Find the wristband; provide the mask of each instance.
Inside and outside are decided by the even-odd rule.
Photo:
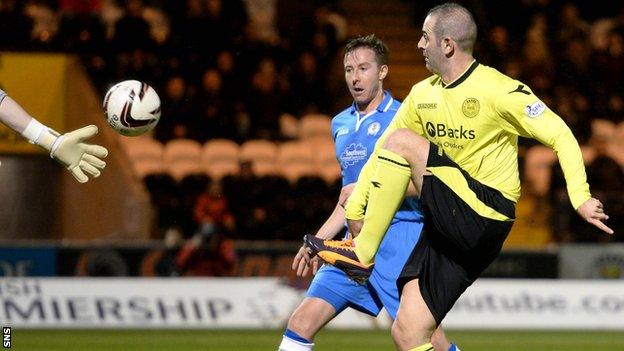
[[[49,151],[51,151],[51,157],[52,157],[54,145],[59,140],[59,134],[53,130],[42,124],[34,118],[32,118],[28,125],[21,134],[28,139],[30,143],[40,146]]]
[[[42,134],[47,131],[48,128],[42,124],[34,118],[31,118],[30,122],[21,134],[33,144],[39,145],[38,141]]]

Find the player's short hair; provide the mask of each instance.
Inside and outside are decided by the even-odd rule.
[[[438,40],[446,36],[451,38],[456,42],[462,50],[469,53],[473,53],[473,48],[477,38],[477,26],[472,15],[469,10],[457,3],[450,2],[436,6],[429,10],[427,16],[432,15],[436,16],[436,21],[433,30]]]
[[[386,65],[388,64],[389,51],[385,43],[374,34],[372,34],[365,36],[360,36],[356,38],[349,40],[345,46],[345,56],[351,52],[357,49],[362,47],[371,49],[375,54],[376,60],[379,66]]]

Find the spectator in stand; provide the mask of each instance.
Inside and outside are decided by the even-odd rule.
[[[114,51],[120,53],[127,53],[133,50],[138,49],[148,50],[152,48],[152,43],[149,30],[149,24],[142,18],[143,4],[142,0],[127,0],[125,8],[125,13],[121,19],[119,19],[115,25],[115,32],[112,40]]]
[[[177,271],[184,276],[229,276],[234,273],[236,265],[236,254],[233,241],[225,237],[223,233],[215,231],[213,232],[202,232],[195,235],[185,243],[176,256],[176,261]]]
[[[560,16],[559,25],[556,31],[557,35],[557,40],[560,48],[566,48],[572,40],[579,37],[584,38],[588,35],[590,27],[588,23],[581,17],[577,5],[569,1],[568,3],[564,4],[559,12]]]
[[[518,49],[516,48],[514,43],[510,42],[508,30],[504,25],[497,25],[492,27],[488,39],[488,44],[483,46],[483,56],[488,65],[498,69],[503,69],[508,62],[518,55]]]
[[[562,50],[563,56],[560,60],[559,68],[557,71],[558,76],[556,80],[559,85],[564,85],[572,87],[578,87],[584,95],[592,93],[589,88],[594,78],[590,75],[588,64],[591,52],[587,37],[585,34],[579,34],[578,36],[571,38],[566,42],[565,49]]]
[[[554,103],[557,113],[559,113],[570,128],[581,145],[585,145],[588,141],[591,133],[591,126],[589,104],[586,98],[571,86],[561,85],[554,88]]]
[[[0,1],[0,31],[6,35],[3,35],[0,36],[0,49],[5,50],[22,50],[27,49],[31,41],[30,36],[33,25],[33,21],[23,13],[23,5],[21,1],[13,0]],[[5,33],[11,33],[9,36]]]
[[[230,275],[233,271],[236,259],[233,242],[227,237],[227,233],[234,231],[235,227],[234,217],[229,210],[228,201],[224,196],[219,181],[213,181],[207,187],[204,193],[198,197],[194,211],[195,219],[198,224],[198,231],[181,249],[176,258],[177,266],[182,275],[221,276]]]
[[[246,105],[251,117],[252,130],[256,138],[274,139],[278,137],[279,125],[279,117],[283,111],[283,96],[278,85],[278,73],[276,64],[274,60],[268,57],[261,60],[256,71],[252,76],[251,89],[247,97]]]
[[[119,80],[124,80],[130,78],[145,82],[153,86],[156,69],[155,57],[151,54],[142,49],[137,48],[127,54],[119,55],[119,60],[117,64],[117,76]]]
[[[233,139],[235,134],[234,131],[235,126],[232,120],[232,105],[227,97],[222,91],[222,79],[218,70],[214,68],[207,68],[203,74],[200,89],[198,93],[198,113],[199,117],[197,133],[199,142],[204,142],[209,139],[214,138],[222,138]]]
[[[280,44],[280,39],[276,25],[277,0],[245,0],[244,2],[250,20],[250,24],[254,32],[256,32],[260,40],[267,43],[272,46]]]
[[[607,44],[605,49],[595,52],[591,60],[591,64],[590,71],[595,83],[591,88],[596,91],[596,97],[594,105],[603,108],[595,111],[603,116],[616,122],[622,120],[617,118],[619,113],[623,112],[618,102],[621,102],[624,91],[622,87],[621,80],[624,75],[624,30],[615,28],[610,31],[607,35]]]
[[[59,0],[59,11],[61,16],[60,33],[62,44],[62,48],[67,51],[82,53],[95,53],[104,45],[105,39],[105,28],[98,15],[101,10],[101,0]]]
[[[175,138],[190,138],[192,134],[192,130],[195,105],[189,96],[186,82],[182,76],[178,75],[173,75],[168,80],[164,90],[164,94],[161,94],[162,117],[155,130],[155,138],[164,143]]]
[[[326,83],[323,76],[320,71],[316,57],[309,51],[304,51],[299,56],[290,80],[292,83],[292,92],[295,97],[294,106],[294,110],[295,114],[301,116],[310,113],[324,112],[328,110],[328,98],[325,92]]]
[[[530,74],[547,71],[552,71],[555,66],[553,64],[553,57],[549,49],[548,30],[548,25],[546,16],[541,13],[537,13],[531,18],[531,22],[527,30],[523,51],[525,70]],[[535,91],[535,84],[529,83],[533,88]]]
[[[231,99],[235,99],[239,93],[240,89],[245,83],[237,69],[232,51],[226,49],[219,52],[216,56],[215,65],[221,76],[222,84],[222,91],[224,96]]]
[[[593,133],[589,139],[588,144],[592,151],[591,157],[587,157],[586,163],[587,179],[593,183],[596,194],[605,205],[609,205],[611,209],[609,225],[613,230],[624,229],[624,174],[624,170],[609,154],[610,148],[617,137],[614,129],[586,126]],[[563,174],[559,165],[555,163],[551,183],[551,194],[557,215],[553,220],[554,232],[560,236],[559,242],[575,242],[620,241],[623,239],[618,237],[596,238],[597,231],[590,225],[586,225],[582,219],[578,220],[568,204],[565,181]]]
[[[194,209],[194,218],[198,225],[200,233],[211,233],[215,231],[220,231],[233,232],[235,229],[235,221],[234,217],[230,211],[228,201],[223,193],[220,181],[216,180],[209,183],[204,192],[197,199]]]

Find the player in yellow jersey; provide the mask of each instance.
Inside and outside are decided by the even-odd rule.
[[[467,9],[455,3],[447,3],[431,8],[424,22],[418,47],[422,50],[427,68],[435,75],[416,84],[377,143],[375,151],[361,172],[353,192],[346,205],[346,215],[351,233],[358,236],[352,241],[325,241],[322,246],[316,243],[316,251],[326,262],[362,268],[370,267],[380,242],[411,180],[420,196],[425,214],[425,226],[419,242],[407,262],[397,282],[401,295],[400,307],[392,329],[393,340],[399,350],[431,350],[430,336],[459,297],[497,256],[512,226],[515,214],[515,204],[520,194],[520,185],[517,158],[518,136],[533,138],[555,150],[564,173],[572,205],[585,220],[609,234],[614,232],[602,222],[608,219],[600,201],[591,197],[579,146],[567,125],[523,84],[475,61],[472,55],[477,29],[473,17]]]

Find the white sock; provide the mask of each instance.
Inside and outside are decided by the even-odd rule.
[[[278,351],[311,351],[314,345],[314,343],[304,343],[297,341],[296,341],[285,336],[284,335],[281,343],[278,349]]]

